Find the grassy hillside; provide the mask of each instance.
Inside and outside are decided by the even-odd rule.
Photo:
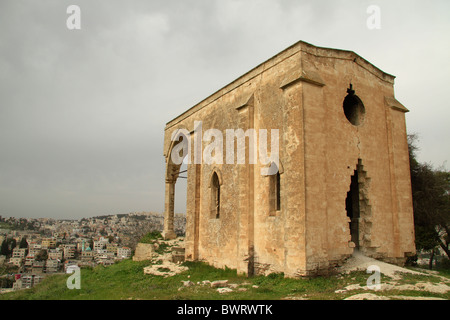
[[[260,276],[249,278],[238,275],[235,270],[227,269],[217,269],[200,262],[184,262],[190,269],[183,273],[168,278],[143,274],[143,268],[149,265],[150,261],[136,262],[129,260],[125,260],[108,267],[98,266],[93,269],[81,269],[81,289],[69,290],[66,285],[66,281],[69,275],[58,275],[50,276],[34,288],[1,295],[0,300],[22,299],[43,300],[90,300],[151,299],[216,300],[225,299],[230,300],[235,299],[252,300],[269,299],[273,300],[289,298],[324,299],[342,299],[358,293],[367,293],[367,290],[355,290],[335,293],[349,284],[356,284],[365,285],[369,275],[364,272],[356,272],[346,275],[323,277],[308,279],[286,279],[281,275],[273,274],[266,277]],[[242,291],[235,290],[229,293],[219,294],[217,290],[208,285],[196,284],[205,280],[226,280],[230,283],[238,284]],[[406,284],[424,281],[437,283],[443,280],[435,276],[426,276],[408,275],[403,278],[402,283]],[[450,292],[440,294],[421,291],[402,291],[402,295],[425,297],[429,296],[450,299]],[[386,296],[392,296],[400,294],[395,290],[380,292],[370,290],[370,293]],[[182,281],[191,280],[195,285],[183,287]],[[382,276],[381,282],[391,280]]]

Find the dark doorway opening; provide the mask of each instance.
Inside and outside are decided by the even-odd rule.
[[[360,188],[358,180],[358,170],[354,170],[354,174],[351,178],[351,182],[350,189],[347,194],[346,201],[346,209],[347,215],[350,220],[349,224],[349,228],[351,236],[351,240],[355,245],[355,249],[359,249],[360,246],[359,241],[359,229],[360,207],[360,203],[359,198],[360,192]]]

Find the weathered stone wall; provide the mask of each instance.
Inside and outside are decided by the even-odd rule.
[[[369,182],[363,191],[366,195],[363,204],[369,208],[370,215],[366,230],[370,230],[370,234],[359,234],[367,238],[366,244],[371,248],[360,248],[367,254],[377,257],[403,258],[406,252],[414,252],[414,243],[410,183],[404,110],[391,108],[386,102],[386,97],[394,99],[393,78],[366,64],[353,53],[350,60],[345,57],[348,53],[334,57],[329,57],[318,51],[303,54],[303,59],[309,62],[309,67],[319,74],[325,86],[321,87],[307,83],[303,83],[303,102],[305,125],[306,192],[307,216],[306,222],[307,240],[308,271],[326,268],[328,264],[341,259],[352,252],[347,245],[349,240],[348,221],[345,210],[346,193],[349,189],[350,179],[360,158]],[[363,123],[358,126],[352,125],[346,118],[342,110],[348,84],[352,83],[357,95],[362,99],[366,110]],[[402,244],[400,238],[406,239]]]
[[[402,260],[407,252],[414,252],[414,241],[408,155],[404,109],[395,99],[393,89],[394,77],[386,74],[352,52],[315,47],[301,41],[250,71],[167,124],[165,132],[164,153],[170,173],[171,134],[181,127],[191,132],[191,151],[194,151],[194,121],[202,121],[203,134],[209,129],[220,129],[223,134],[224,164],[189,164],[186,237],[186,259],[204,260],[218,267],[228,266],[244,273],[284,272],[288,277],[324,272],[350,255],[353,251],[345,202],[354,170],[358,170],[360,182],[360,250],[371,256],[397,260]],[[226,129],[267,129],[269,137],[272,129],[279,129],[281,209],[275,212],[270,211],[270,177],[261,175],[262,164],[250,164],[247,145],[246,164],[226,164]],[[343,104],[350,82],[365,108],[364,120],[357,126],[351,124],[344,115]],[[218,174],[220,183],[220,217],[216,218],[211,212],[211,180],[214,171]],[[203,150],[210,142],[203,141]]]
[[[134,260],[132,261],[141,261],[150,260],[152,259],[152,255],[154,251],[153,246],[153,244],[138,243],[136,247],[134,255],[132,259]]]

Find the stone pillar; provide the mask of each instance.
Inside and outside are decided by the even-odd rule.
[[[250,276],[254,274],[255,255],[254,236],[254,165],[250,159],[250,145],[251,141],[257,142],[256,136],[249,140],[245,147],[245,158],[247,162],[245,165],[239,165],[237,169],[239,173],[239,186],[241,189],[239,200],[238,229],[238,239],[237,248],[238,254],[237,269],[238,273],[242,273]],[[239,113],[239,127],[245,131],[249,129],[255,129],[254,116],[254,99],[253,94],[236,108]],[[257,146],[252,152],[258,152]]]
[[[175,186],[175,182],[172,180],[166,180],[165,189],[165,200],[164,223],[164,229],[162,235],[164,239],[168,240],[177,238],[174,230],[174,204]]]

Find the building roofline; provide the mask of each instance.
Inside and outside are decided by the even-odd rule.
[[[319,57],[337,58],[339,57],[320,54],[322,51],[335,52],[348,55],[347,57],[342,59],[352,60],[362,67],[382,80],[387,82],[394,83],[395,76],[388,74],[353,51],[349,50],[340,49],[316,46],[304,41],[300,40],[256,66],[229,83],[213,93],[201,101],[166,123],[165,130],[169,129],[189,116],[205,107],[225,94],[235,89],[244,83],[250,80],[268,69],[268,68],[263,67],[271,63],[273,64],[269,68],[300,52],[304,52]],[[261,69],[259,73],[257,69]]]

